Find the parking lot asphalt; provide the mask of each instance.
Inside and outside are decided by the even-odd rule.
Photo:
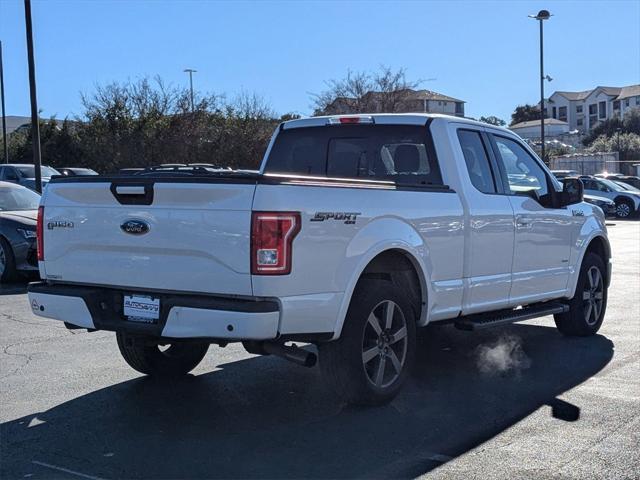
[[[402,393],[387,407],[362,409],[342,406],[325,386],[317,368],[305,369],[277,358],[252,356],[240,346],[212,347],[202,364],[188,378],[171,382],[154,381],[131,370],[120,357],[113,332],[68,331],[61,323],[32,316],[22,284],[0,287],[0,475],[1,479],[76,478],[401,478],[425,476],[439,478],[632,478],[640,477],[640,221],[612,221],[609,230],[613,252],[614,272],[605,322],[598,335],[590,338],[564,338],[557,332],[551,317],[475,333],[459,331],[450,326],[432,327],[421,331],[416,369]]]

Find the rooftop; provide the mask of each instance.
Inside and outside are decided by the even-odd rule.
[[[538,120],[528,121],[522,122],[509,126],[509,129],[526,128],[526,127],[539,126],[541,122]],[[565,125],[569,126],[567,122],[552,118],[547,118],[543,121],[545,125]]]
[[[584,100],[596,90],[603,90],[607,95],[614,96],[616,100],[637,96],[640,96],[640,84],[634,85],[620,87],[599,86],[590,90],[574,92],[566,91],[555,91],[553,95],[557,94],[562,96],[571,101],[577,101]]]

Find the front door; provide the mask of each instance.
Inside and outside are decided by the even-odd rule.
[[[565,296],[570,270],[570,253],[576,225],[570,208],[552,208],[552,200],[554,185],[539,161],[516,138],[492,134],[493,147],[501,167],[506,192],[513,208],[515,219],[515,239],[510,300],[512,306]]]

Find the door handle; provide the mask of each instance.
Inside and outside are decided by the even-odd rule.
[[[516,227],[521,228],[526,228],[530,226],[531,226],[531,220],[527,218],[519,217],[516,220]]]

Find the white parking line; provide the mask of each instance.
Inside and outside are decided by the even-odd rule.
[[[102,478],[85,474],[61,467],[34,460],[32,463],[41,466],[55,470],[67,473],[73,475],[91,480],[104,480]]]

